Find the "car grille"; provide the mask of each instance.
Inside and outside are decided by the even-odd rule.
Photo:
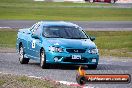
[[[66,58],[62,61],[67,62],[72,62],[83,63],[87,63],[89,61],[85,58],[79,59],[71,59],[71,57],[68,57]]]
[[[72,53],[85,53],[86,50],[84,49],[66,49],[67,52]]]

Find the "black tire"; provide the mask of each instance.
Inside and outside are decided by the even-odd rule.
[[[97,65],[87,65],[88,67],[88,69],[96,69],[97,67]]]
[[[46,57],[44,49],[41,49],[40,52],[40,65],[42,69],[44,69],[48,68],[47,64],[46,63]]]
[[[29,58],[24,58],[24,53],[25,55],[22,43],[19,48],[19,62],[22,64],[28,64],[29,60]]]
[[[86,84],[86,80],[87,81],[85,77],[83,76],[76,76],[76,80],[79,85],[83,85]]]

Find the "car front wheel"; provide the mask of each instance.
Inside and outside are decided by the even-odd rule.
[[[48,68],[47,67],[45,54],[45,51],[42,49],[40,52],[40,65],[42,69]]]
[[[24,49],[22,45],[20,45],[19,50],[19,62],[22,64],[28,64],[29,60],[29,58],[24,58],[24,53],[25,55],[24,50]]]

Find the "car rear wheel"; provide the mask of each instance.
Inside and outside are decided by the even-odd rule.
[[[40,65],[42,69],[44,69],[48,67],[46,63],[46,61],[45,52],[43,48],[40,52]]]
[[[87,65],[88,67],[88,69],[96,69],[97,67],[97,65]]]
[[[28,64],[29,60],[29,58],[24,58],[24,53],[25,55],[23,45],[20,45],[19,50],[19,62],[22,64]]]

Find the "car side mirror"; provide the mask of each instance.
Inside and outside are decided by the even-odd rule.
[[[90,37],[90,40],[93,41],[97,38],[94,37]]]
[[[32,34],[31,37],[37,39],[39,39],[39,36],[34,34]]]

